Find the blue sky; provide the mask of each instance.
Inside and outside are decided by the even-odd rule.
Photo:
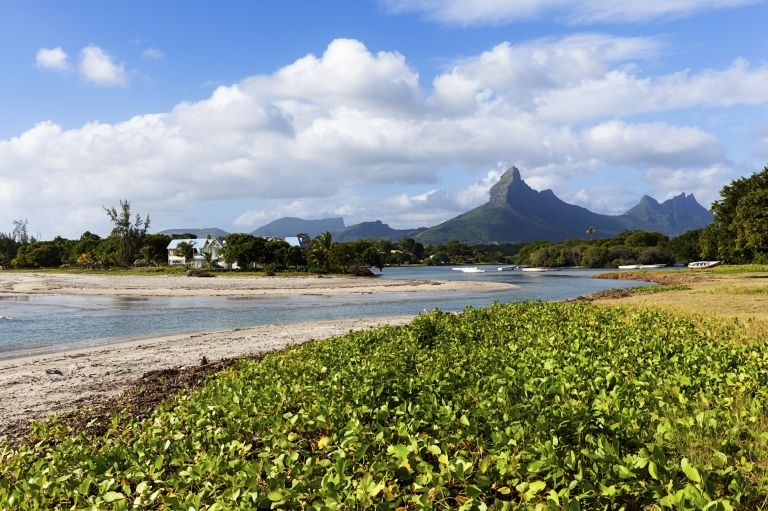
[[[15,219],[28,219],[30,233],[46,240],[58,235],[77,239],[86,229],[105,236],[110,227],[103,208],[128,199],[134,212],[151,215],[152,229],[210,227],[247,232],[284,215],[313,219],[341,215],[348,225],[378,219],[398,228],[434,225],[486,201],[489,188],[506,168],[515,164],[532,188],[553,190],[562,199],[602,213],[620,214],[647,194],[661,201],[682,193],[693,193],[706,208],[732,179],[761,170],[768,160],[768,2],[743,0],[669,0],[661,3],[614,0],[379,0],[307,2],[101,1],[3,0],[0,9],[0,231],[9,232]]]

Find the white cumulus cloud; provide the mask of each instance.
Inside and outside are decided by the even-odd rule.
[[[592,157],[597,158],[611,164],[650,164],[659,163],[663,165],[688,167],[708,164],[724,157],[723,150],[715,137],[694,127],[671,126],[663,122],[630,124],[620,121],[609,121],[592,127],[586,130],[583,137],[587,149]]]
[[[398,228],[434,225],[487,200],[488,190],[506,167],[516,164],[530,186],[612,211],[626,206],[627,199],[615,191],[621,173],[631,169],[647,186],[630,194],[695,191],[699,200],[713,197],[734,168],[718,136],[700,121],[674,121],[676,112],[696,106],[727,109],[732,105],[763,105],[768,102],[768,67],[739,60],[721,69],[683,70],[656,77],[643,72],[642,63],[663,53],[663,43],[655,39],[584,34],[518,43],[502,42],[484,52],[456,61],[429,84],[420,84],[418,72],[399,51],[370,51],[360,40],[333,40],[321,55],[309,54],[270,73],[247,77],[235,83],[218,87],[204,100],[181,102],[165,112],[141,115],[115,123],[91,122],[68,130],[48,120],[17,136],[0,141],[0,218],[29,217],[30,225],[46,234],[77,237],[85,230],[108,232],[108,222],[100,207],[128,198],[140,213],[150,212],[154,228],[201,225],[256,227],[280,216],[315,218],[343,215],[348,222],[380,219]],[[127,83],[124,67],[93,45],[81,53],[80,69],[101,85]],[[686,180],[696,183],[696,189],[684,187]]]
[[[69,56],[60,46],[55,48],[42,48],[37,52],[35,60],[36,65],[39,69],[57,71],[66,71],[70,69]]]
[[[102,86],[108,86],[123,85],[127,83],[127,79],[124,64],[115,62],[112,57],[101,48],[94,45],[88,45],[80,51],[78,66],[78,70],[82,78],[88,82]]]

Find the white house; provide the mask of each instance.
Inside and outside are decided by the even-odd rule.
[[[224,246],[222,242],[216,238],[210,237],[203,239],[173,239],[167,247],[168,253],[168,265],[181,265],[190,264],[196,268],[201,268],[204,264],[205,258],[205,254],[210,253],[214,264],[220,265],[221,253]],[[191,247],[192,251],[192,258],[188,260],[184,255],[177,255],[177,250],[182,243],[185,243]]]

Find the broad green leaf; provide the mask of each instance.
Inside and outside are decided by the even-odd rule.
[[[683,458],[681,461],[681,467],[683,471],[687,478],[696,483],[701,483],[701,477],[697,469],[690,464],[687,458]]]

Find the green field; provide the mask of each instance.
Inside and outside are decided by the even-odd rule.
[[[761,509],[768,505],[768,343],[750,336],[736,320],[704,320],[646,308],[596,306],[588,303],[529,303],[466,310],[463,314],[427,313],[404,327],[384,327],[302,345],[218,373],[198,391],[172,399],[146,417],[117,416],[106,433],[70,435],[64,426],[39,424],[29,446],[0,448],[0,506],[9,509],[356,509]]]

